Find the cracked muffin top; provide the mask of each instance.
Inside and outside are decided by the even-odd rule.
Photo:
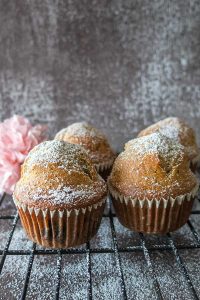
[[[189,193],[198,186],[196,177],[189,168],[189,158],[184,147],[179,143],[165,136],[158,132],[134,139],[125,144],[125,149],[115,160],[111,174],[108,180],[109,188],[126,197],[152,200],[153,199],[166,199],[169,197],[175,197]]]

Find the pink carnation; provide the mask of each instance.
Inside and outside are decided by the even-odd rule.
[[[20,176],[20,167],[30,150],[45,139],[44,135],[48,127],[40,125],[32,126],[29,121],[29,120],[21,116],[15,115],[11,118],[6,120],[0,124],[0,191],[3,191],[7,193],[12,194],[15,184],[18,180]]]

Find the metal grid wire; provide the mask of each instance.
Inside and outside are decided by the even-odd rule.
[[[145,236],[139,232],[140,244],[141,245],[124,247],[119,247],[114,222],[115,215],[112,210],[111,205],[109,205],[109,209],[107,213],[104,213],[104,218],[109,218],[112,236],[113,247],[107,248],[97,248],[91,249],[89,241],[86,245],[86,248],[68,249],[62,249],[58,250],[50,249],[37,249],[35,243],[32,243],[32,248],[29,250],[9,250],[9,246],[11,242],[19,217],[17,212],[13,215],[1,215],[1,206],[5,198],[5,194],[0,196],[0,220],[13,220],[11,229],[4,249],[0,249],[1,260],[0,261],[0,277],[4,264],[5,260],[8,255],[24,255],[29,256],[29,260],[25,278],[21,292],[21,299],[25,299],[28,287],[35,255],[57,255],[56,276],[55,295],[54,299],[60,299],[61,272],[62,264],[62,259],[64,255],[75,254],[86,254],[87,272],[87,279],[88,299],[93,299],[93,291],[91,265],[91,253],[113,253],[115,258],[116,267],[120,280],[122,299],[128,299],[126,286],[122,266],[121,253],[126,253],[130,252],[132,253],[139,251],[143,253],[145,260],[147,269],[153,281],[153,285],[158,299],[165,299],[165,296],[162,291],[156,275],[154,264],[149,253],[156,250],[162,251],[166,250],[170,251],[174,254],[177,263],[184,277],[193,299],[199,299],[192,281],[183,260],[180,255],[179,250],[184,249],[195,249],[200,248],[200,238],[194,226],[189,219],[187,223],[196,243],[192,245],[176,245],[171,234],[169,232],[167,235],[168,244],[160,245],[155,244],[147,247]],[[192,211],[192,214],[200,216],[200,210]],[[200,192],[197,199],[200,203]]]

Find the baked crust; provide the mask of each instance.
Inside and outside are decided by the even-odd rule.
[[[183,145],[188,153],[189,159],[192,160],[197,157],[200,153],[196,140],[195,132],[194,131],[186,122],[179,118],[175,117],[171,117],[164,119],[146,128],[139,133],[138,136],[139,137],[145,136],[151,134],[155,132],[159,132],[169,138],[171,138],[178,141],[179,143]]]
[[[125,150],[117,157],[114,163],[112,171],[108,181],[109,186],[118,193],[126,197],[151,200],[156,199],[167,199],[170,197],[176,198],[177,196],[184,195],[191,192],[198,183],[196,178],[189,167],[189,159],[184,147],[177,142],[157,132],[152,134],[129,141],[125,146]]]
[[[41,143],[32,150],[27,157],[22,167],[21,178],[16,185],[14,192],[14,199],[21,204],[24,204],[34,208],[48,209],[52,210],[56,209],[63,210],[61,209],[84,208],[97,203],[106,197],[107,191],[106,185],[103,179],[98,174],[95,168],[85,150],[78,146],[61,141],[54,140]]]
[[[99,130],[95,128],[89,124],[85,122],[78,122],[74,123],[58,132],[55,137],[56,140],[62,140],[73,144],[77,144],[81,146],[87,150],[90,157],[92,161],[95,165],[102,166],[114,161],[115,157],[115,153],[111,148],[105,135]]]

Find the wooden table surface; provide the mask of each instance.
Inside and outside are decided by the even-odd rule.
[[[108,135],[114,147],[120,149],[124,142],[133,137],[139,130],[155,121],[168,116],[181,116],[197,129],[198,136],[200,141],[199,125],[200,109],[200,5],[199,0],[184,0],[168,1],[161,0],[143,1],[121,0],[111,1],[105,0],[84,1],[36,0],[32,1],[12,0],[0,0],[0,121],[14,113],[23,114],[35,122],[49,123],[51,136],[59,129],[75,121],[86,120],[103,129]]]

